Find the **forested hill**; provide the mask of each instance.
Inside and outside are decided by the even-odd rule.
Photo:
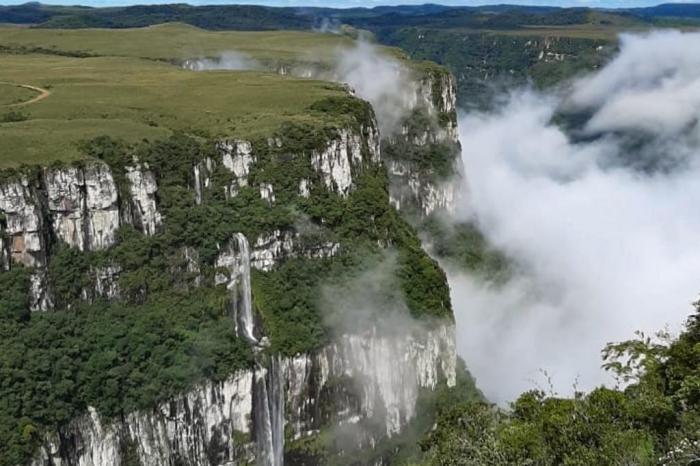
[[[452,7],[432,5],[342,9],[322,8],[280,8],[246,5],[193,6],[184,4],[150,5],[110,8],[93,8],[77,6],[54,6],[37,3],[27,3],[22,5],[0,7],[0,23],[39,25],[46,27],[101,27],[116,28],[139,27],[167,22],[182,22],[208,29],[266,30],[277,29],[301,29],[320,28],[331,23],[343,23],[368,29],[387,28],[398,28],[418,25],[444,29],[449,28],[501,29],[537,26],[559,26],[577,24],[587,24],[598,20],[611,25],[622,22],[628,23],[649,24],[670,18],[696,18],[700,16],[700,5],[676,4],[667,4],[649,8],[607,11],[582,8],[526,7],[510,5],[475,7]]]

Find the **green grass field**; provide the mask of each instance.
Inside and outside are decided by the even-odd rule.
[[[37,92],[24,88],[12,83],[8,83],[0,82],[0,108],[12,106],[26,102],[37,96]]]
[[[169,60],[195,56],[214,55],[229,50],[243,51],[255,57],[276,58],[303,57],[312,47],[320,47],[331,55],[333,48],[349,44],[349,39],[333,35],[289,32],[257,33],[212,33],[181,25],[166,25],[134,30],[60,30],[0,28],[0,45],[14,53],[0,53],[0,82],[7,83],[0,86],[0,122],[10,110],[20,112],[28,118],[24,121],[0,123],[0,169],[26,163],[48,163],[54,160],[72,160],[81,156],[78,148],[81,141],[105,134],[133,141],[163,137],[178,129],[197,134],[217,136],[252,137],[271,134],[284,121],[323,123],[319,118],[329,118],[308,112],[309,106],[322,98],[344,93],[339,86],[323,82],[285,77],[270,73],[247,71],[228,71],[194,72],[183,69]],[[29,85],[48,90],[51,95],[35,103],[14,107],[8,105],[32,99],[38,92],[16,86]],[[83,58],[31,52],[37,47],[68,52],[86,52],[94,56]]]
[[[221,32],[201,30],[195,27],[179,23],[168,23],[160,25],[135,29],[82,29],[70,30],[18,28],[14,27],[0,28],[0,45],[15,47],[38,47],[76,53],[87,53],[96,55],[125,56],[164,60],[216,55],[226,51],[234,50],[258,59],[288,59],[306,56],[329,60],[340,47],[346,47],[352,44],[351,39],[342,35],[292,31],[251,32],[225,31]]]

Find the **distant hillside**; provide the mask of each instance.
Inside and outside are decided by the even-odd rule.
[[[584,8],[564,8],[524,7],[505,5],[478,7],[452,7],[433,5],[341,9],[323,8],[279,8],[245,5],[192,6],[183,4],[155,5],[111,8],[100,8],[52,6],[35,3],[0,7],[0,23],[27,24],[61,28],[95,27],[118,28],[139,27],[167,22],[182,22],[208,29],[266,30],[275,29],[308,29],[335,22],[348,24],[368,29],[413,27],[498,29],[517,28],[536,25],[559,26],[588,23],[591,10]],[[644,18],[658,15],[646,10],[634,17],[639,21],[646,21]],[[621,16],[635,16],[634,12],[620,12]]]
[[[700,4],[694,4],[682,3],[672,4],[664,4],[653,7],[634,9],[627,10],[631,13],[646,18],[665,17],[688,18],[700,18]]]

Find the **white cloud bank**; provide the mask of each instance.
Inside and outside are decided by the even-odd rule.
[[[464,276],[451,275],[459,332],[459,350],[482,388],[493,401],[506,402],[543,380],[538,371],[547,370],[558,393],[570,393],[574,384],[585,389],[609,381],[600,367],[600,351],[606,342],[629,339],[637,329],[651,333],[669,324],[677,330],[692,310],[690,304],[700,295],[700,146],[698,142],[700,107],[700,34],[669,32],[623,37],[620,56],[601,71],[574,84],[571,94],[563,100],[526,91],[514,94],[507,105],[491,115],[463,115],[460,122],[468,193],[463,213],[478,222],[489,239],[515,261],[521,273],[502,289],[493,289]],[[608,163],[630,147],[622,144],[621,131],[645,133],[648,147],[659,148],[658,158],[683,154],[685,164],[663,172],[642,172],[627,165]],[[587,127],[590,131],[611,133],[592,142],[575,143],[550,120],[560,107],[584,109],[592,114]]]

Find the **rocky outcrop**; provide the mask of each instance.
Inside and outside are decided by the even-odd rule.
[[[154,175],[147,165],[137,162],[132,166],[126,167],[126,177],[128,181],[131,200],[131,220],[134,226],[138,228],[145,234],[150,236],[155,234],[161,225],[162,219],[157,207],[157,183]]]
[[[258,270],[266,272],[270,271],[276,267],[279,263],[285,259],[293,257],[303,257],[315,259],[323,259],[336,256],[340,251],[340,243],[330,241],[322,242],[304,241],[298,232],[291,230],[275,230],[268,234],[263,234],[257,237],[251,253],[251,266]]]
[[[240,189],[249,185],[249,176],[251,167],[256,161],[253,151],[252,142],[238,139],[220,141],[217,145],[217,149],[220,155],[220,159],[214,160],[208,157],[194,166],[194,182],[195,200],[198,205],[202,203],[204,192],[211,187],[211,178],[216,169],[217,165],[223,166],[232,175],[230,181],[224,188],[224,193],[227,199],[234,197],[239,193]],[[260,184],[260,197],[274,204],[274,192],[272,186],[268,184]]]
[[[0,271],[8,271],[10,268],[10,258],[8,241],[5,238],[3,229],[0,226]]]
[[[54,232],[58,239],[82,251],[87,250],[92,251],[106,249],[114,243],[119,223],[118,192],[110,169],[105,163],[91,162],[82,167],[70,167],[54,169],[45,169],[43,175],[47,198],[47,204]]]
[[[414,416],[419,390],[434,390],[441,381],[454,386],[456,360],[453,325],[445,324],[432,329],[417,330],[405,335],[381,335],[375,328],[358,335],[344,335],[335,343],[316,353],[289,358],[271,357],[266,367],[259,366],[235,373],[222,382],[208,382],[149,411],[131,413],[111,422],[103,419],[91,408],[86,415],[46,438],[32,466],[61,465],[110,466],[119,464],[127,452],[144,466],[166,466],[170,465],[205,466],[243,464],[254,461],[262,465],[282,465],[285,429],[296,439],[315,434],[332,419],[337,425],[379,422],[383,432],[368,434],[376,437],[367,442],[398,434]]]
[[[39,194],[39,185],[35,182],[30,182],[28,177],[23,176],[16,180],[0,184],[0,213],[3,217],[2,246],[0,257],[2,265],[1,270],[9,270],[14,262],[37,270],[30,276],[29,301],[30,309],[34,311],[45,311],[51,309],[53,305],[47,281],[46,267],[48,258],[47,237],[48,230],[45,226],[45,215],[42,210],[42,200]]]
[[[273,205],[275,203],[276,199],[273,186],[268,183],[261,183],[259,187],[261,199],[267,202],[269,205]]]
[[[27,177],[22,177],[18,180],[0,184],[0,212],[4,216],[5,232],[9,240],[9,251],[12,261],[28,267],[44,267],[47,262],[46,230],[44,226],[44,215],[42,214],[41,203],[36,184],[30,182]]]
[[[299,183],[299,196],[300,196],[306,199],[310,198],[311,193],[310,190],[310,184],[309,180],[305,179],[302,179]]]
[[[320,174],[321,178],[327,189],[335,192],[344,197],[348,195],[353,185],[353,173],[360,169],[365,161],[363,154],[363,148],[366,142],[369,161],[376,163],[380,161],[380,152],[379,139],[376,125],[373,124],[367,127],[363,126],[359,134],[347,129],[339,130],[335,138],[331,139],[323,150],[315,151],[311,154],[311,163],[314,169]]]
[[[154,176],[147,166],[138,163],[126,168],[127,192],[125,201],[120,201],[120,194],[110,167],[103,162],[94,160],[73,166],[45,168],[32,174],[18,175],[0,184],[0,271],[10,269],[14,263],[33,268],[29,293],[31,310],[50,310],[54,305],[46,270],[51,250],[58,241],[81,251],[98,251],[107,249],[115,244],[119,227],[125,223],[132,223],[145,234],[154,235],[162,222],[157,207],[157,184]],[[116,299],[119,295],[117,280],[119,270],[117,265],[91,270],[90,280],[95,284],[91,289],[82,291],[83,298],[91,303],[96,299]]]
[[[384,89],[379,94],[391,102],[385,102],[370,91],[360,89],[357,95],[374,103],[381,120],[362,128],[359,134],[343,129],[322,149],[312,153],[312,164],[319,173],[326,188],[346,197],[351,189],[355,170],[362,160],[362,141],[367,141],[371,160],[377,162],[380,157],[380,136],[378,128],[382,128],[382,146],[390,149],[383,152],[386,162],[403,165],[401,171],[390,172],[392,198],[394,205],[414,216],[425,217],[437,210],[455,211],[462,176],[461,155],[457,123],[455,78],[448,72],[440,67],[417,71],[389,59],[402,90]],[[322,62],[309,62],[300,56],[291,62],[262,62],[257,65],[283,75],[290,75],[301,78],[312,78],[338,82],[347,81],[351,72]],[[221,146],[228,155],[227,167],[245,181],[252,158],[244,148],[242,156],[237,154],[238,145],[235,141]],[[216,63],[225,70],[226,64],[222,59],[189,59],[182,64],[185,68],[196,71],[213,68],[207,63]],[[433,160],[445,158],[444,152],[449,152],[450,161],[447,167],[441,167],[439,175],[431,164]],[[309,180],[302,180],[299,189],[299,196],[309,197]],[[261,184],[260,193],[263,199],[273,204],[274,196]],[[232,197],[237,191],[238,183],[234,181],[228,190]],[[281,142],[270,139],[269,147],[280,147]],[[238,157],[237,170],[234,170],[234,157]],[[348,92],[355,95],[355,91],[348,86]]]
[[[39,269],[30,275],[29,304],[30,310],[35,311],[47,311],[52,309],[54,304],[48,281],[47,273],[45,269]]]
[[[386,164],[390,178],[401,181],[393,183],[389,201],[399,210],[410,208],[418,208],[421,215],[427,216],[436,211],[443,211],[454,214],[460,195],[460,184],[457,182],[461,173],[461,164],[452,169],[456,179],[447,179],[442,182],[436,181],[408,162],[394,160]]]
[[[233,197],[237,194],[239,189],[248,185],[248,178],[251,166],[255,161],[253,154],[251,142],[242,140],[234,140],[221,143],[218,147],[222,153],[222,162],[224,167],[230,171],[233,175],[230,186],[226,188],[227,197]],[[261,197],[265,198],[263,193],[263,189],[261,185]]]
[[[204,190],[210,188],[211,182],[211,175],[214,170],[214,162],[211,158],[207,157],[204,161],[199,163],[194,166],[194,181],[195,201],[199,206],[203,200],[203,194]]]
[[[84,301],[92,303],[98,300],[114,301],[121,298],[121,292],[119,284],[119,276],[122,270],[119,265],[114,264],[98,267],[92,267],[89,274],[90,276],[91,286],[87,287],[82,290],[81,296]]]
[[[53,465],[110,466],[122,464],[122,460],[127,454],[138,457],[141,466],[164,466],[174,464],[198,466],[243,463],[254,458],[254,449],[251,443],[254,371],[242,371],[234,374],[222,382],[209,382],[198,387],[183,396],[162,404],[151,411],[132,413],[115,422],[102,419],[94,409],[90,408],[88,414],[74,421],[59,432],[47,438],[32,464],[36,466]]]
[[[420,218],[427,216],[436,211],[454,212],[459,199],[460,188],[463,171],[456,113],[456,95],[454,79],[448,72],[435,72],[426,75],[418,83],[415,101],[411,102],[412,114],[404,120],[399,129],[384,139],[384,152],[391,184],[390,196],[393,206]]]
[[[456,356],[454,329],[451,325],[443,325],[431,330],[420,329],[402,334],[386,335],[374,328],[360,334],[344,334],[335,342],[314,355],[302,355],[288,361],[287,368],[289,422],[295,438],[315,433],[332,419],[339,425],[371,420],[384,426],[384,432],[375,434],[391,436],[399,434],[409,421],[414,418],[419,391],[423,389],[434,390],[441,381],[450,386],[455,386]],[[332,401],[330,410],[323,404],[329,397]]]
[[[296,236],[294,232],[276,230],[268,235],[261,235],[256,239],[251,256],[251,263],[254,268],[263,271],[271,271],[283,258],[290,257],[294,252],[295,245],[294,240]]]

